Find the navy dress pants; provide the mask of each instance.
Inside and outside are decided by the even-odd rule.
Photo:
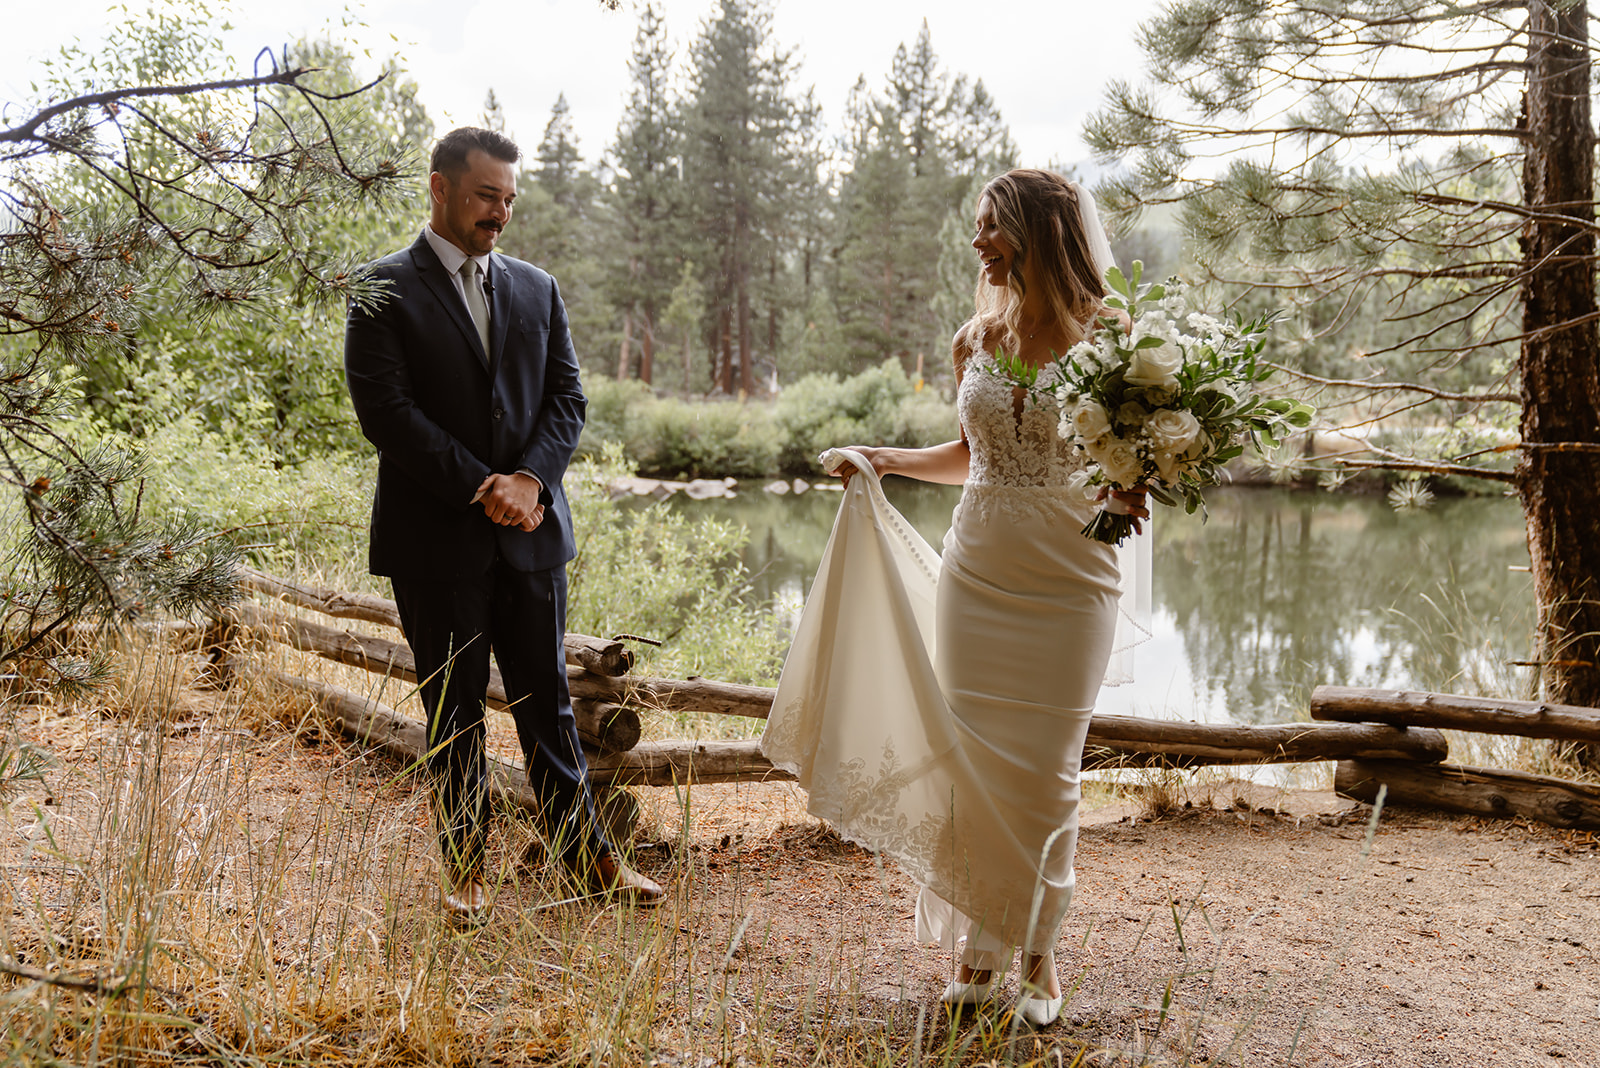
[[[483,865],[487,795],[484,706],[491,650],[500,669],[525,760],[529,783],[545,804],[541,822],[555,849],[570,866],[593,861],[610,850],[598,829],[582,751],[569,698],[563,646],[567,581],[565,568],[520,572],[498,557],[487,569],[475,574],[393,577],[392,582],[404,633],[416,659],[421,695],[428,712],[429,746],[427,765],[435,799],[436,820],[447,869],[457,876],[475,875]]]

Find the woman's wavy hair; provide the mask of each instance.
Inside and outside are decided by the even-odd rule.
[[[1073,342],[1081,339],[1092,317],[1102,306],[1105,289],[1084,232],[1076,188],[1059,174],[1039,169],[1014,169],[989,181],[979,198],[988,197],[999,229],[1014,251],[1013,265],[1004,287],[992,287],[980,275],[975,292],[975,311],[970,324],[978,329],[974,337],[993,338],[1000,332],[1000,346],[1014,352],[1021,346],[1020,311],[1028,287],[1022,276],[1024,265],[1058,321],[1064,324]]]

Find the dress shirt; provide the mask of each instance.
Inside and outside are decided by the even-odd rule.
[[[455,245],[435,232],[430,225],[425,226],[424,235],[430,246],[442,263],[464,307],[468,309],[470,320],[470,305],[467,303],[463,280],[460,273],[463,264],[470,258],[476,262],[480,277],[486,281],[489,277],[489,255],[470,257]]]

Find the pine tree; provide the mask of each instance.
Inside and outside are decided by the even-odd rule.
[[[118,623],[162,611],[214,612],[236,595],[232,572],[240,551],[230,540],[183,522],[165,522],[140,515],[140,464],[127,456],[72,441],[66,428],[73,396],[60,385],[96,363],[135,359],[152,313],[215,324],[235,313],[265,308],[274,313],[382,297],[358,265],[368,257],[324,241],[326,218],[398,201],[408,192],[406,145],[368,137],[359,98],[373,86],[344,88],[300,64],[272,62],[250,76],[218,77],[219,46],[184,15],[158,9],[126,26],[115,53],[102,57],[68,49],[52,70],[43,98],[5,109],[13,119],[0,133],[0,478],[16,495],[16,549],[0,578],[0,664],[49,680],[82,681],[87,669],[54,654],[53,636],[80,617]]]
[[[612,176],[605,196],[613,238],[608,244],[622,269],[611,270],[611,300],[627,317],[617,376],[630,378],[629,341],[636,331],[641,341],[637,377],[648,384],[653,380],[657,328],[679,278],[684,234],[680,206],[683,196],[679,174],[681,151],[677,108],[670,92],[672,57],[663,20],[649,3],[641,11],[629,69],[633,87],[610,154]]]
[[[755,326],[760,275],[773,276],[773,243],[780,240],[785,206],[781,198],[786,178],[794,170],[802,108],[788,95],[794,60],[770,40],[771,9],[757,0],[721,0],[691,48],[692,85],[685,111],[684,172],[688,214],[696,223],[696,238],[690,249],[691,258],[702,265],[712,347],[716,355],[715,386],[725,393],[749,394],[755,390]]]
[[[582,157],[571,119],[569,106],[562,91],[553,105],[550,118],[536,152],[537,168],[535,172],[537,180],[557,205],[576,212],[584,206],[580,188],[582,173]]]
[[[1113,84],[1108,106],[1091,121],[1087,137],[1104,158],[1134,160],[1133,170],[1106,190],[1109,207],[1126,218],[1153,204],[1177,202],[1202,265],[1244,260],[1258,281],[1384,315],[1399,338],[1390,345],[1423,374],[1487,353],[1506,353],[1507,380],[1464,393],[1442,390],[1430,382],[1364,382],[1397,411],[1432,402],[1461,412],[1510,406],[1521,424],[1514,471],[1495,470],[1471,454],[1444,461],[1383,461],[1401,469],[1486,478],[1511,484],[1524,506],[1539,612],[1543,693],[1555,700],[1600,707],[1600,311],[1597,307],[1591,41],[1587,3],[1545,0],[1467,5],[1419,0],[1361,0],[1319,7],[1281,0],[1184,0],[1143,28],[1151,84]],[[1225,172],[1210,177],[1195,159],[1235,148]],[[1383,160],[1380,169],[1354,165],[1362,158]]]
[[[910,371],[933,354],[942,362],[951,334],[970,308],[970,299],[959,302],[961,313],[952,320],[950,303],[934,300],[942,288],[940,264],[951,234],[950,216],[961,211],[973,181],[1011,165],[1009,135],[981,81],[969,89],[966,77],[953,77],[941,67],[925,20],[914,45],[897,47],[884,91],[872,93],[863,78],[852,92],[844,153],[850,166],[841,181],[837,218],[836,308],[848,349],[844,370],[856,370],[898,357]],[[964,234],[971,218],[962,218],[954,228]],[[968,248],[962,260],[969,268],[973,262]]]

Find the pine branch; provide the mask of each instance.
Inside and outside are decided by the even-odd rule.
[[[1440,462],[1402,461],[1383,460],[1377,461],[1353,460],[1340,458],[1335,461],[1346,468],[1408,471],[1445,476],[1464,477],[1513,484],[1517,481],[1514,473]]]
[[[1332,379],[1314,375],[1280,364],[1262,361],[1274,370],[1321,386],[1355,388],[1377,393],[1386,392],[1408,392],[1422,394],[1430,399],[1458,403],[1520,403],[1520,396],[1507,393],[1471,394],[1453,393],[1414,383]]]

